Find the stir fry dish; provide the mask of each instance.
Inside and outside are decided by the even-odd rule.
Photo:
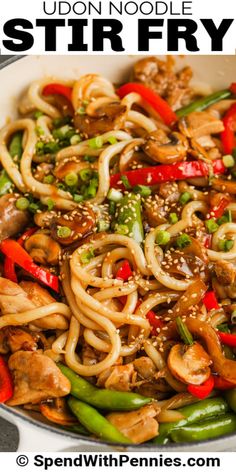
[[[201,441],[236,432],[236,106],[236,83],[228,84],[228,88],[208,94],[192,85],[192,72],[189,66],[177,71],[170,56],[165,62],[151,56],[136,62],[130,74],[130,82],[116,86],[104,77],[90,73],[70,82],[52,78],[44,78],[31,84],[17,102],[18,118],[7,122],[0,132],[0,402],[34,411],[45,421],[83,436],[115,443],[133,444],[146,443],[159,444]]]

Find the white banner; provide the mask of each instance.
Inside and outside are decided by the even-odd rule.
[[[84,469],[88,472],[93,472],[95,469],[103,472],[107,469],[112,468],[119,472],[133,472],[145,467],[145,472],[150,472],[158,470],[165,471],[182,471],[186,472],[191,471],[204,471],[231,472],[235,471],[235,465],[236,453],[173,453],[167,453],[155,452],[149,453],[145,452],[129,453],[114,453],[110,452],[102,453],[38,453],[2,453],[0,457],[1,470],[6,470],[7,467],[12,472],[23,470],[32,472],[37,471],[45,471],[56,472],[60,470],[66,471]]]
[[[236,3],[232,0],[217,1],[209,0],[161,0],[99,0],[66,1],[42,0],[2,0],[0,4],[0,46],[1,54],[92,54],[167,54],[235,54],[236,42]]]

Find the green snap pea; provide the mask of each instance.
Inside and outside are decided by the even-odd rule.
[[[10,142],[9,147],[9,152],[12,158],[17,157],[19,160],[21,157],[23,152],[22,141],[22,132],[16,132],[13,136]]]
[[[196,441],[196,442],[214,438],[228,434],[236,431],[236,415],[228,414],[229,415],[224,415],[216,419],[212,420],[205,421],[199,424],[194,424],[182,427],[179,429],[173,430],[170,436],[172,441],[179,443],[180,442],[191,442]]]
[[[141,200],[140,196],[132,193],[128,193],[130,194],[126,195],[118,202],[116,207],[118,215],[116,221],[115,231],[119,233],[119,227],[127,227],[127,235],[134,239],[136,242],[141,243],[144,238],[144,234],[141,213]]]
[[[8,175],[5,170],[2,170],[0,173],[0,196],[1,196],[9,192],[9,191],[13,185],[13,183],[10,179]]]
[[[161,424],[159,428],[159,436],[153,440],[156,443],[161,444],[164,438],[169,437],[173,430],[178,429],[191,424],[206,420],[206,419],[221,415],[228,412],[229,408],[227,403],[221,396],[216,398],[206,399],[191,405],[186,406],[177,410],[185,417],[177,422],[165,423]]]
[[[94,386],[74,372],[66,366],[62,364],[58,364],[59,367],[64,375],[68,378],[71,383],[71,395],[79,399],[100,409],[112,411],[129,411],[137,409],[151,402],[151,399],[131,392],[121,392],[104,389],[100,389]]]
[[[236,413],[236,387],[225,392],[225,398],[230,408]]]
[[[127,444],[131,443],[131,440],[126,437],[114,426],[103,416],[95,409],[91,406],[72,397],[69,397],[68,404],[71,410],[78,419],[83,426],[91,433],[102,439],[107,440],[111,442],[117,442]]]
[[[68,426],[64,426],[63,429],[79,434],[87,436],[89,435],[89,431],[81,424],[76,424],[74,425]]]
[[[226,89],[224,90],[218,91],[207,96],[199,99],[188,105],[184,107],[183,107],[176,111],[177,116],[181,118],[182,117],[187,115],[192,112],[197,111],[201,111],[216,103],[221,100],[225,99],[231,96],[231,94],[230,90]]]

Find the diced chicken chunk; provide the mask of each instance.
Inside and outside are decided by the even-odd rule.
[[[148,357],[143,356],[139,358],[137,358],[134,362],[134,368],[138,373],[139,376],[144,379],[149,379],[153,377],[156,371],[156,369],[155,365],[152,360]]]
[[[120,391],[129,391],[132,380],[133,375],[135,375],[133,363],[126,364],[128,365],[123,365],[115,366],[101,373],[98,379],[98,385],[103,386],[108,389]]]
[[[107,419],[120,431],[127,437],[131,439],[135,443],[139,444],[147,441],[157,436],[158,434],[158,423],[156,419],[155,419],[160,412],[160,408],[154,401],[152,404],[143,407],[135,411],[123,413],[112,413],[107,416]]]
[[[29,403],[36,404],[49,398],[62,397],[70,393],[70,383],[53,361],[48,357],[38,352],[24,351],[19,351],[11,355],[8,364],[13,377],[14,385],[14,393],[12,398],[8,401],[8,405],[14,406]]]
[[[225,285],[230,285],[234,284],[236,276],[236,270],[235,266],[231,263],[227,261],[222,260],[218,260],[214,265],[214,269],[216,274],[216,276],[220,284]]]
[[[0,353],[5,353],[9,352],[9,350],[13,353],[19,350],[29,351],[33,351],[37,349],[37,345],[36,340],[32,335],[32,334],[25,330],[19,327],[8,326],[4,328],[0,331]]]

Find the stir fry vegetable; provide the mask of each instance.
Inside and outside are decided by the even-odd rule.
[[[6,362],[4,360],[2,356],[0,356],[0,403],[6,402],[8,400],[12,397],[13,393],[13,383],[9,369]]]
[[[219,91],[212,93],[212,94],[197,100],[194,102],[186,106],[179,109],[176,113],[178,117],[186,116],[187,115],[195,111],[201,111],[218,102],[231,96],[231,91],[230,89],[227,89]]]

